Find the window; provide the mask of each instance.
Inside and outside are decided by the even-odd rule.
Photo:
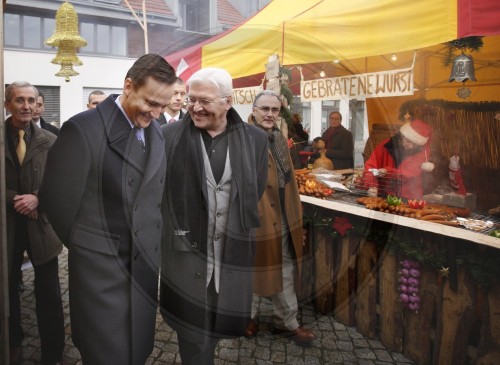
[[[4,42],[6,46],[17,46],[17,47],[21,46],[21,41],[20,34],[21,36],[20,28],[21,16],[14,14],[5,14],[4,23],[5,21],[4,28]]]
[[[48,86],[34,85],[38,90],[43,93],[45,100],[45,109],[42,117],[45,121],[51,123],[55,123],[59,127],[61,122],[60,119],[60,87],[56,86]]]
[[[51,36],[52,36],[55,28],[55,19],[26,15],[12,14],[6,13],[4,20],[4,44],[8,47],[13,47],[33,49],[51,49],[52,47],[45,45],[44,41]]]
[[[184,28],[189,31],[208,33],[210,30],[210,1],[184,0],[180,5],[181,12],[180,13],[182,16]]]
[[[80,23],[80,30],[82,37],[87,40],[87,46],[80,49],[81,54],[95,54],[119,56],[127,56],[127,30],[125,27],[103,24],[97,24],[85,22]]]
[[[26,49],[49,50],[54,50],[54,47],[48,46],[44,43],[46,39],[52,36],[55,30],[55,19],[37,16],[6,13],[4,17],[4,43],[6,47],[10,47]],[[126,57],[128,53],[127,42],[127,28],[118,26],[111,24],[98,24],[86,22],[80,22],[80,35],[87,41],[87,45],[76,52],[87,54],[94,54],[118,56],[122,56]]]
[[[25,48],[40,48],[41,42],[40,43],[41,27],[41,18],[37,17],[29,16],[23,16],[23,43]]]

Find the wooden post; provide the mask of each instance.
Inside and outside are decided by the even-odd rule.
[[[487,365],[500,364],[500,284],[497,284],[490,289],[486,296],[485,305],[485,309],[483,312],[482,322],[483,324],[481,332],[481,340],[478,347],[478,359],[476,363],[478,365]]]
[[[474,305],[475,301],[475,297],[474,288],[470,276],[462,266],[457,271],[458,285],[457,292],[452,289],[448,280],[444,284],[442,295],[442,299],[437,298],[438,308],[438,319],[437,326],[436,343],[433,363],[444,365],[451,365],[464,364],[466,359],[466,355],[469,333],[471,329],[475,313]]]
[[[333,239],[324,232],[320,230],[315,230],[315,249],[314,253],[315,259],[315,284],[314,293],[315,299],[314,301],[315,309],[324,314],[330,313],[333,309],[334,296],[333,283],[333,274],[334,256]]]
[[[373,338],[376,336],[377,321],[377,315],[376,311],[377,303],[377,282],[378,262],[377,247],[375,243],[362,238],[360,244],[357,262],[357,289],[355,318],[357,330],[364,335]]]
[[[397,273],[399,270],[399,264],[395,256],[384,250],[384,255],[379,273],[380,281],[380,337],[383,344],[390,349],[396,351],[402,351],[403,320],[402,319],[402,306],[399,300],[399,296],[397,290]]]
[[[351,248],[350,232],[344,236],[333,241],[337,249],[338,257],[335,267],[339,269],[334,272],[336,273],[334,281],[336,286],[335,297],[335,318],[340,322],[348,326],[353,326],[355,322],[354,317],[354,304],[351,298],[351,294],[354,294],[355,265],[356,257]]]

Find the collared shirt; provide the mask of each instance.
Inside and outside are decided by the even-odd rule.
[[[115,100],[115,102],[129,123],[131,128],[134,129],[132,128],[136,127],[131,121],[128,116],[125,112],[119,100],[121,96],[120,94]],[[136,132],[136,137],[146,145],[144,130],[143,128],[138,128]]]
[[[11,136],[11,141],[15,142],[13,143],[16,148],[19,142],[19,129],[15,128],[12,124],[13,123],[9,123],[9,129]],[[27,146],[31,140],[32,136],[32,132],[31,130],[30,123],[28,123],[24,129],[25,134],[24,139],[26,143]]]
[[[225,165],[228,147],[228,135],[232,128],[228,125],[228,126],[223,132],[212,138],[205,129],[201,129],[201,134],[211,166],[215,181],[219,182],[224,172]]]
[[[180,110],[176,115],[172,116],[169,113],[165,112],[164,113],[165,118],[167,122],[167,123],[171,123],[171,119],[174,118],[176,122],[177,120],[178,122],[180,115]]]

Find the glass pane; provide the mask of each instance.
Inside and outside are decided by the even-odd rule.
[[[44,30],[43,37],[43,41],[47,40],[50,37],[54,34],[55,28],[55,19],[48,18],[44,18],[43,28]],[[52,47],[44,44],[43,48],[50,49],[52,49]]]
[[[12,14],[5,14],[4,19],[4,33],[5,35],[4,42],[6,46],[20,46],[20,16]]]
[[[127,35],[126,28],[124,27],[118,27],[114,26],[113,28],[112,26],[112,54],[118,56],[126,56],[127,42]]]
[[[109,54],[110,52],[110,27],[106,25],[97,25],[97,52],[100,53]]]
[[[23,42],[25,48],[32,48],[41,49],[41,41],[40,37],[41,27],[41,18],[37,17],[28,16],[24,16],[23,21]]]
[[[87,46],[80,49],[81,52],[86,53],[92,53],[96,52],[95,45],[95,39],[94,24],[88,23],[81,23],[80,28],[80,33],[83,38],[87,41]]]

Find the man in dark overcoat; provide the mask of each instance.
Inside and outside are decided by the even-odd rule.
[[[322,138],[325,142],[326,148],[326,156],[332,160],[335,170],[349,169],[354,167],[354,141],[352,133],[342,125],[342,115],[339,111],[334,111],[329,114],[329,128],[322,134]]]
[[[194,73],[188,81],[189,88],[187,102],[189,115],[180,122],[176,122],[162,127],[167,157],[167,175],[164,213],[165,235],[163,239],[160,300],[162,315],[169,325],[177,331],[181,359],[184,365],[208,365],[214,363],[214,350],[220,338],[243,335],[251,310],[253,269],[255,250],[255,228],[260,225],[258,214],[258,201],[263,193],[267,176],[267,138],[264,132],[244,122],[232,107],[232,79],[226,70],[215,68],[207,68]]]
[[[164,140],[156,120],[171,98],[176,75],[173,69],[161,56],[148,54],[139,58],[127,72],[122,95],[111,95],[94,109],[75,115],[63,124],[57,140],[49,154],[46,171],[40,194],[40,198],[59,237],[68,248],[69,291],[72,337],[85,365],[143,365],[153,349],[156,313],[161,234],[162,230],[161,203],[164,187],[166,163],[164,152]]]

